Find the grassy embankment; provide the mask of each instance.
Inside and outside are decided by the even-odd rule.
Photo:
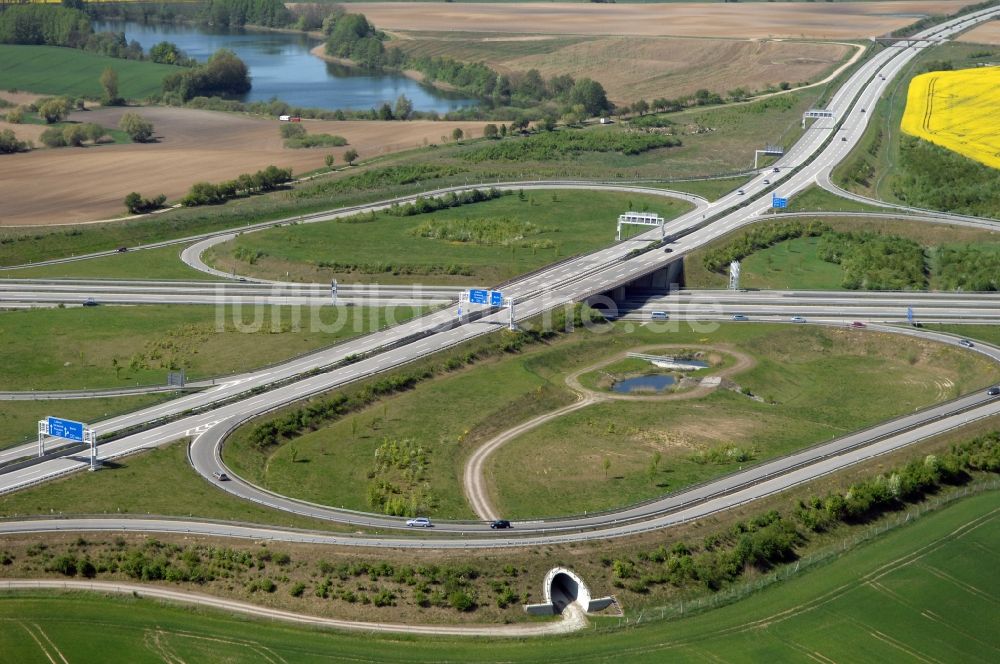
[[[419,312],[413,308],[329,307],[217,307],[193,305],[150,305],[131,307],[108,306],[21,310],[0,313],[0,359],[5,369],[0,380],[0,390],[42,390],[122,387],[165,383],[167,371],[185,369],[188,381],[249,370],[333,344],[343,339],[383,327],[390,319],[400,323]],[[217,327],[220,316],[225,328],[220,332]]]
[[[140,100],[162,92],[162,79],[169,74],[179,71],[177,67],[150,62],[129,60],[104,56],[76,49],[49,46],[11,45],[2,44],[0,48],[0,89],[19,90],[52,95],[86,96],[92,98],[100,98],[102,94],[100,78],[105,68],[112,67],[119,75],[119,92],[123,98]]]
[[[547,515],[613,507],[656,496],[734,470],[742,463],[778,455],[983,386],[997,377],[996,369],[973,354],[925,343],[846,330],[790,329],[777,325],[724,325],[714,332],[665,331],[646,326],[629,335],[619,326],[610,334],[579,332],[543,347],[527,347],[521,354],[485,360],[483,365],[457,371],[431,380],[278,445],[260,448],[251,441],[255,423],[238,430],[224,450],[224,457],[237,473],[271,490],[330,505],[368,510],[370,493],[384,480],[392,483],[404,498],[414,494],[432,516],[469,517],[460,482],[464,461],[474,448],[502,430],[571,401],[573,397],[564,384],[564,375],[634,346],[660,343],[729,344],[756,357],[757,367],[733,379],[766,399],[764,403],[727,390],[678,404],[619,403],[596,405],[559,419],[510,443],[499,452],[487,474],[498,482],[498,502],[507,516]],[[386,443],[420,448],[418,478],[379,469],[373,460]],[[663,459],[652,483],[645,472],[655,451]],[[574,458],[573,473],[562,472],[562,458]],[[573,490],[580,478],[587,478],[588,492]],[[613,461],[606,480],[602,465],[605,457]],[[730,447],[740,447],[740,456],[727,456]]]
[[[842,265],[824,261],[819,254],[821,237],[802,237],[783,241],[755,252],[741,261],[741,286],[749,288],[774,289],[842,289],[846,274]],[[937,258],[941,250],[974,248],[979,252],[995,252],[1000,249],[1000,232],[921,222],[856,218],[824,218],[814,220],[842,233],[872,233],[909,239],[924,248],[924,263],[928,276],[927,286],[934,290],[954,287],[944,276]],[[690,288],[727,288],[729,275],[707,270],[704,258],[713,251],[739,241],[750,233],[789,221],[780,220],[765,222],[729,235],[698,249],[685,258],[685,285]],[[813,220],[801,217],[791,220],[805,224]]]
[[[42,650],[57,650],[71,659],[100,659],[114,651],[130,661],[161,661],[161,651],[186,661],[273,661],[276,656],[299,662],[328,661],[436,662],[445,659],[485,661],[602,661],[625,658],[630,662],[703,661],[707,653],[725,659],[802,659],[804,651],[823,660],[892,659],[914,654],[941,661],[987,661],[1000,646],[993,624],[994,607],[988,589],[1000,583],[996,566],[985,564],[982,553],[1000,547],[1000,496],[994,491],[956,502],[887,534],[826,564],[728,606],[683,619],[645,622],[631,629],[535,640],[490,640],[484,650],[484,639],[418,638],[348,634],[253,621],[249,636],[247,619],[201,609],[175,607],[155,601],[48,592],[8,593],[0,603],[0,613],[11,619],[0,622],[5,651],[16,661],[33,661]],[[94,626],[102,627],[100,638],[95,637]]]
[[[690,205],[673,199],[622,193],[547,190],[505,195],[499,198],[428,213],[402,217],[383,212],[357,223],[337,221],[276,228],[243,236],[208,250],[204,260],[218,269],[260,277],[308,281],[343,280],[386,283],[494,284],[567,257],[613,244],[617,216],[629,209],[649,209],[669,220],[690,209]],[[627,227],[622,232],[634,234],[646,229]],[[494,232],[480,237],[476,230],[484,227]]]

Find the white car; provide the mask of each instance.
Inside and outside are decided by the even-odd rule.
[[[795,323],[805,323],[806,319],[804,317],[800,316],[793,316],[790,320]]]
[[[406,520],[406,527],[432,527],[432,522],[428,519],[430,518],[422,517]]]

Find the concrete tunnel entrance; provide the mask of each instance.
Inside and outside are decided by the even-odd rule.
[[[567,569],[558,567],[550,570],[546,575],[543,586],[544,596],[544,603],[524,605],[525,612],[534,615],[550,615],[562,613],[568,606],[575,604],[584,612],[600,611],[612,605],[615,601],[612,596],[593,599],[589,589],[579,576]]]
[[[591,599],[589,589],[578,576],[569,570],[562,568],[555,568],[547,574],[545,586],[546,601],[552,604],[554,613],[560,613],[569,605],[575,602],[579,604],[584,611],[588,611]]]

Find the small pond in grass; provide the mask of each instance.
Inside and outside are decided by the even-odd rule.
[[[616,382],[612,387],[612,391],[619,393],[648,392],[652,391],[656,392],[660,392],[675,384],[676,380],[674,376],[669,374],[650,374],[634,377]]]

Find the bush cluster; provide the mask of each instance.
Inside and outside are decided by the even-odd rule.
[[[946,290],[971,291],[1000,291],[1000,253],[992,248],[971,244],[958,246],[941,246],[933,254],[933,273],[937,281],[937,287]]]
[[[709,534],[699,544],[682,542],[639,553],[635,558],[602,558],[602,563],[609,568],[613,585],[638,593],[646,593],[652,585],[667,584],[679,587],[698,585],[713,591],[737,581],[751,570],[765,571],[776,565],[796,559],[796,549],[813,533],[826,531],[840,524],[865,523],[887,512],[905,508],[906,504],[919,502],[945,485],[966,483],[974,472],[1000,473],[1000,432],[996,431],[959,445],[940,455],[930,455],[878,476],[852,484],[846,490],[811,497],[798,503],[790,517],[773,510],[746,521],[736,523],[727,531]]]
[[[494,187],[486,190],[474,189],[461,192],[449,192],[443,196],[426,198],[420,196],[412,203],[402,205],[394,203],[385,213],[402,217],[413,216],[485,201],[492,200],[511,193],[507,191],[503,191]]]
[[[906,238],[870,232],[829,232],[822,235],[818,248],[818,255],[824,261],[840,265],[844,271],[842,287],[854,290],[921,290],[927,288],[927,265],[923,248],[915,241]]]
[[[310,198],[322,195],[337,195],[353,192],[380,190],[397,185],[405,185],[442,178],[461,173],[462,169],[450,166],[426,164],[412,164],[377,168],[346,177],[321,181],[297,189],[290,195],[296,198]]]
[[[467,161],[476,163],[487,161],[537,161],[554,160],[587,152],[616,152],[626,155],[634,155],[658,148],[680,146],[682,141],[673,137],[655,134],[617,131],[584,131],[565,129],[557,131],[544,132],[520,138],[487,144],[465,152],[461,157]]]
[[[703,263],[706,269],[713,272],[722,272],[728,269],[730,262],[741,260],[754,253],[789,239],[804,237],[815,237],[831,231],[830,227],[820,222],[778,222],[754,227],[724,246],[712,249],[705,253]]]
[[[282,169],[272,165],[253,174],[241,174],[237,179],[217,184],[203,182],[195,183],[186,196],[181,199],[181,204],[187,207],[202,205],[219,204],[240,195],[246,195],[275,190],[281,185],[292,180],[292,169]]]
[[[162,194],[150,199],[144,198],[137,192],[131,192],[125,197],[124,204],[129,213],[134,214],[144,214],[163,207],[166,200],[166,195]]]
[[[18,140],[12,129],[4,129],[0,131],[0,154],[22,152],[27,151],[32,148],[30,142]]]
[[[959,154],[913,137],[903,136],[900,145],[900,177],[892,179],[892,194],[907,205],[962,214],[1000,218],[1000,170],[994,169]]]

